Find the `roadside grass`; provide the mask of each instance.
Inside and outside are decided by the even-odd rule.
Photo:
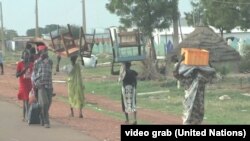
[[[250,96],[241,95],[250,92],[248,88],[241,89],[240,86],[239,79],[226,77],[222,82],[217,82],[213,84],[208,84],[206,89],[205,98],[205,110],[204,123],[209,124],[250,124],[250,112]],[[167,81],[138,81],[138,86],[137,90],[138,96],[137,97],[138,107],[151,109],[179,116],[182,116],[183,107],[182,103],[184,96],[184,92],[183,88],[177,89],[175,83],[177,82],[174,80],[169,80]],[[95,94],[105,96],[111,99],[119,101],[120,99],[120,86],[118,85],[116,80],[105,80],[103,81],[93,81],[85,83],[86,87],[86,92]],[[224,95],[230,96],[230,99],[220,100],[219,98]],[[159,90],[159,93],[151,94],[139,95],[141,93],[151,92],[155,92]],[[247,84],[250,86],[250,83]]]

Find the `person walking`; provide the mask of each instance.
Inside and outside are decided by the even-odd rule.
[[[49,109],[51,105],[53,92],[52,77],[52,73],[53,63],[51,59],[49,58],[48,54],[48,50],[46,46],[44,45],[40,45],[38,46],[38,50],[40,53],[40,58],[39,58],[35,61],[34,68],[35,71],[33,73],[35,74],[33,74],[35,86],[37,90],[38,94],[38,102],[41,108],[41,110],[40,119],[41,119],[40,123],[46,127],[44,128],[50,128],[49,111]]]
[[[33,63],[31,60],[30,62],[31,56],[29,52],[30,51],[24,51],[22,54],[22,60],[17,63],[16,72],[16,77],[19,78],[19,90],[17,95],[19,100],[22,100],[23,102],[23,121],[26,121],[28,117],[28,112],[29,106],[28,102],[29,98],[29,93],[31,90],[32,89],[31,76],[33,69]]]
[[[1,75],[5,74],[4,73],[4,69],[3,60],[3,55],[1,50],[0,52],[0,63],[1,71]]]
[[[81,68],[80,64],[78,63],[77,62],[77,56],[73,56],[71,57],[70,58],[71,63],[67,68],[66,67],[64,71],[66,71],[68,75],[67,79],[68,95],[68,99],[70,106],[71,116],[74,117],[74,108],[75,108],[79,109],[79,118],[83,118],[83,114],[82,110],[85,104],[84,89],[85,89],[84,84],[82,79]]]
[[[215,69],[208,65],[209,66],[196,66],[186,65],[181,63],[185,58],[185,54],[183,54],[176,64],[173,72],[173,76],[178,80],[180,81],[185,90],[185,94],[183,102],[184,107],[183,114],[183,124],[188,125],[194,125],[201,124],[203,120],[204,116],[205,87],[206,85],[209,81],[211,77],[214,77],[215,73]]]
[[[132,124],[137,124],[137,119],[136,100],[136,95],[137,81],[137,77],[138,73],[134,70],[131,69],[131,62],[124,62],[121,66],[119,71],[114,71],[114,67],[112,63],[111,72],[111,74],[114,75],[119,75],[118,82],[121,82],[122,80],[121,95],[122,111],[124,112],[126,120],[125,121],[126,124],[130,123],[129,122],[129,114],[133,112],[133,116],[134,120]]]

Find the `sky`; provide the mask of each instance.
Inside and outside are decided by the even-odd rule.
[[[45,27],[46,25],[55,24],[66,26],[68,24],[82,26],[82,0],[38,0],[39,8],[38,7],[39,19],[39,27]],[[3,24],[4,28],[9,30],[11,29],[17,31],[19,36],[26,35],[26,32],[28,29],[35,28],[35,0],[0,0],[2,4]],[[95,28],[98,29],[103,29],[112,26],[119,26],[119,19],[116,15],[112,14],[105,8],[105,4],[109,2],[109,0],[85,0],[87,29],[87,32]],[[183,16],[183,12],[187,12],[191,10],[190,0],[179,0],[179,8],[182,16]]]

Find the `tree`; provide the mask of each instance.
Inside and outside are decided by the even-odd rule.
[[[32,29],[28,29],[26,32],[26,35],[29,36],[34,36],[35,38],[35,33],[36,29],[34,28],[30,28]],[[43,34],[44,28],[39,27],[39,32],[40,30],[39,36],[41,36]]]
[[[170,0],[156,0],[158,1],[152,0],[110,0],[110,3],[106,4],[106,7],[110,12],[120,16],[120,21],[126,28],[133,27],[137,27],[150,38],[152,45],[153,53],[153,57],[155,60],[156,56],[154,48],[154,39],[152,34],[155,28],[161,30],[169,27],[171,23],[172,19],[172,14],[171,9],[172,9]]]
[[[208,24],[220,30],[221,35],[223,38],[223,33],[224,31],[229,32],[238,25],[239,17],[239,12],[237,4],[239,2],[236,0],[218,1],[214,1],[201,0],[202,4],[206,10],[205,13]]]
[[[184,12],[186,21],[188,22],[186,23],[190,26],[198,26],[200,24],[207,25],[205,17],[203,16],[205,11],[203,10],[204,8],[199,1],[200,0],[192,0],[191,3],[192,9],[194,9],[190,12]]]
[[[41,36],[43,34],[48,34],[53,31],[57,30],[61,30],[59,31],[60,33],[67,32],[68,29],[67,26],[61,26],[54,24],[49,24],[51,25],[46,25],[45,28],[43,28],[39,27],[40,35],[38,36]],[[71,30],[74,38],[79,38],[79,34],[80,26],[75,25],[71,25]],[[35,28],[30,28],[32,29],[28,29],[26,32],[26,35],[29,36],[35,36]]]
[[[237,8],[238,9],[240,14],[239,17],[239,23],[238,23],[241,28],[241,29],[246,30],[250,28],[250,10],[249,8],[250,4],[249,0],[239,0],[239,2]]]
[[[172,13],[174,14],[172,14],[173,18],[172,16],[173,22],[173,28],[174,32],[173,39],[173,46],[176,47],[177,47],[177,46],[179,43],[179,34],[178,27],[179,15],[180,17],[178,6],[179,0],[172,0],[172,11],[173,9]]]
[[[151,62],[155,62],[156,58],[156,54],[154,46],[154,39],[153,34],[152,34],[155,29],[162,30],[167,28],[171,25],[173,16],[172,15],[173,9],[172,5],[174,0],[109,0],[110,2],[106,4],[106,7],[110,12],[115,14],[120,17],[120,21],[123,25],[123,26],[127,28],[132,27],[136,27],[146,35],[151,42],[152,54],[149,56],[152,56],[151,61]],[[144,64],[145,68],[148,68],[153,69],[157,67],[154,67],[153,63],[145,63],[144,61]],[[149,75],[150,75],[148,78],[154,77],[154,71],[151,70]],[[146,65],[151,65],[150,67],[146,66]]]
[[[9,40],[13,39],[13,38],[18,36],[17,32],[14,30],[10,30],[4,29],[4,37],[5,39],[3,40]],[[0,39],[2,39],[2,36],[0,36]],[[0,31],[1,33],[1,29]]]
[[[13,38],[18,36],[17,32],[14,30],[7,30],[6,33],[5,38],[8,40],[14,39]]]
[[[49,24],[51,25],[46,25],[44,29],[44,34],[46,34],[50,33],[50,32],[58,29],[59,27],[59,25],[55,24]]]
[[[191,24],[195,26],[197,25],[197,19],[204,25],[210,25],[216,28],[220,31],[222,37],[223,37],[223,33],[224,31],[229,32],[237,26],[239,25],[240,18],[239,3],[240,0],[220,0],[222,1],[214,0],[201,0],[199,1],[192,1],[191,5],[192,4],[194,8],[190,13],[185,14],[189,24]]]

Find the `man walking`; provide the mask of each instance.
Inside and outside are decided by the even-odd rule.
[[[40,53],[40,58],[37,60],[36,61],[34,67],[35,72],[34,73],[35,85],[38,90],[38,102],[41,107],[41,116],[40,114],[41,124],[46,126],[44,127],[46,128],[50,128],[49,113],[49,108],[51,104],[52,100],[53,89],[52,80],[52,73],[53,63],[51,59],[49,59],[47,46],[43,45],[39,45],[41,46],[38,46],[38,49],[41,54]]]

